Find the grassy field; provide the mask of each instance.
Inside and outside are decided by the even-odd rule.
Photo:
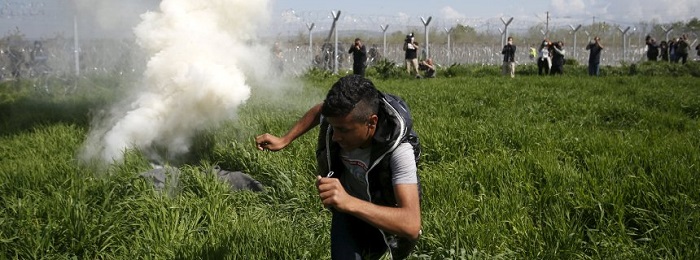
[[[492,76],[421,79],[374,80],[380,90],[402,95],[410,105],[423,146],[423,159],[419,167],[424,193],[422,208],[423,235],[412,259],[695,259],[700,258],[700,79],[692,77],[609,76],[596,78],[574,76],[556,77],[519,76],[514,79]],[[305,88],[284,90],[284,98],[270,102],[266,91],[255,89],[251,100],[242,108],[238,119],[197,135],[190,156],[177,166],[182,170],[178,188],[166,193],[157,191],[137,173],[151,169],[146,158],[137,151],[128,152],[124,163],[107,167],[82,164],[76,158],[89,127],[91,113],[116,99],[113,91],[122,84],[111,78],[93,79],[71,95],[36,95],[26,85],[0,84],[0,259],[114,259],[137,258],[172,259],[329,259],[329,212],[322,207],[313,185],[315,130],[298,140],[285,150],[273,153],[254,150],[253,136],[266,132],[281,134],[312,104],[319,100],[336,78],[319,76],[305,79]],[[215,163],[225,169],[246,171],[267,187],[264,193],[230,192],[227,186],[206,173]]]

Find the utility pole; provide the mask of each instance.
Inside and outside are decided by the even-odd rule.
[[[546,35],[544,36],[548,38],[549,37],[548,33],[549,35],[549,19],[550,21],[549,15],[549,11],[547,11],[546,14],[546,27],[545,29]]]
[[[445,33],[446,31],[447,37],[447,64],[451,64],[451,33],[452,29],[450,28],[451,29],[444,28]]]
[[[306,25],[309,32],[309,52],[313,58],[313,47],[312,42],[313,44],[312,35],[312,31],[315,25],[314,23],[307,23]]]
[[[424,24],[425,42],[425,55],[426,55],[425,59],[429,58],[430,57],[429,50],[429,30],[428,26],[432,19],[431,15],[427,20],[422,17],[421,18],[422,23]]]
[[[623,30],[621,27],[618,27],[618,29],[622,35],[623,54],[622,61],[624,62],[626,58],[627,48],[626,39],[627,41],[627,33],[630,29],[629,25],[627,28]]]
[[[339,9],[336,13],[336,11],[332,11],[331,14],[333,18],[333,21],[331,33],[335,35],[334,52],[333,56],[334,62],[333,74],[337,74],[338,72],[338,60],[339,56],[338,51],[338,37],[336,25],[337,22],[341,13]]]
[[[383,34],[383,52],[382,57],[385,58],[386,58],[386,30],[388,29],[389,25],[390,24],[385,24],[387,25],[380,25],[381,30],[382,28]]]
[[[504,25],[504,29],[502,33],[503,34],[502,39],[502,46],[505,45],[505,41],[509,35],[508,34],[508,27],[511,23],[513,21],[514,17],[512,17],[507,21],[501,17],[501,20]]]
[[[74,53],[75,71],[76,79],[79,78],[80,74],[80,48],[79,44],[78,25],[78,19],[77,15],[74,15],[73,23],[74,35]]]
[[[501,47],[505,45],[505,38],[504,36],[506,32],[502,29],[501,28],[497,28],[501,36]]]
[[[668,43],[669,39],[669,36],[670,32],[674,29],[672,25],[671,27],[667,29],[666,27],[662,25],[661,28],[664,32],[665,34],[665,38]]]
[[[569,25],[569,26],[571,29],[574,36],[573,49],[573,55],[576,60],[577,56],[577,35],[577,31],[583,26],[580,24],[576,27]]]

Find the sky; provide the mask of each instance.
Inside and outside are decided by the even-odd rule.
[[[456,23],[479,27],[485,24],[502,25],[501,18],[507,19],[514,17],[513,26],[529,27],[536,23],[544,24],[549,14],[549,24],[556,26],[568,26],[568,24],[589,24],[593,22],[605,22],[623,25],[631,25],[642,21],[664,23],[679,21],[686,21],[694,17],[700,16],[700,0],[618,0],[614,1],[592,0],[499,0],[478,1],[448,0],[427,0],[379,1],[375,0],[329,1],[314,0],[310,1],[274,0],[274,14],[294,12],[300,20],[323,20],[323,15],[328,16],[331,10],[341,10],[341,17],[350,16],[349,20],[358,25],[367,20],[375,24],[384,22],[401,26],[422,26],[421,17],[430,17],[448,27]],[[288,14],[285,20],[292,21]]]
[[[478,30],[493,30],[503,25],[500,19],[514,18],[511,28],[527,28],[533,25],[543,25],[547,20],[547,11],[549,15],[549,24],[554,27],[599,22],[603,21],[620,25],[631,25],[641,21],[663,23],[688,20],[694,17],[700,16],[700,0],[619,0],[615,1],[593,0],[499,0],[477,1],[451,0],[404,0],[400,1],[362,0],[345,1],[329,0],[271,0],[270,8],[271,26],[267,27],[279,34],[293,34],[307,30],[306,25],[314,22],[317,30],[329,29],[332,20],[330,11],[341,10],[340,22],[341,27],[365,30],[380,30],[379,25],[389,24],[389,31],[422,28],[421,18],[433,17],[431,26],[450,27],[458,23],[474,27]],[[132,29],[140,20],[139,15],[145,11],[158,9],[159,0],[0,0],[0,33],[6,34],[18,28],[29,36],[45,36],[58,33],[72,35],[73,16],[77,13],[81,31],[87,35],[109,34],[107,35],[130,34]]]
[[[690,19],[700,11],[700,1],[694,0],[618,0],[614,1],[592,0],[499,0],[477,1],[447,0],[425,0],[421,1],[413,0],[391,1],[363,0],[345,1],[311,0],[275,0],[274,7],[277,12],[288,9],[300,11],[317,10],[339,10],[351,13],[398,16],[404,15],[415,16],[440,16],[450,19],[455,19],[467,17],[476,18],[489,18],[505,16],[515,17],[540,15],[544,16],[548,10],[553,17],[576,17],[587,19],[597,16],[603,19],[625,22],[636,22],[642,20],[656,19],[662,22]]]

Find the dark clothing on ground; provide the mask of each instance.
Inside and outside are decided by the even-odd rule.
[[[365,75],[365,71],[367,58],[367,51],[365,47],[365,45],[361,45],[359,49],[354,45],[349,49],[349,53],[353,55],[353,74],[364,76]]]

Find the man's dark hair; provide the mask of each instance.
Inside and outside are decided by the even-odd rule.
[[[359,75],[352,74],[342,77],[331,87],[322,105],[321,114],[326,117],[342,117],[346,116],[354,110],[353,117],[357,122],[366,122],[370,116],[378,113],[379,101],[379,93],[371,81]]]

